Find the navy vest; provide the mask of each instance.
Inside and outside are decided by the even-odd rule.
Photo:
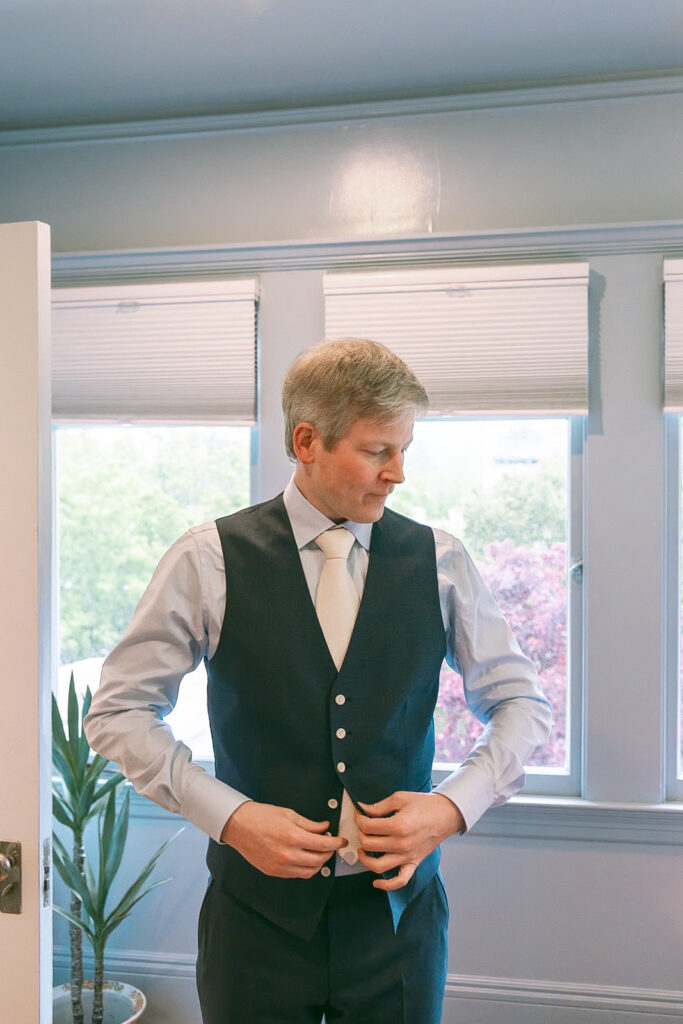
[[[331,831],[336,834],[344,786],[354,801],[377,802],[397,790],[430,791],[434,746],[433,714],[445,644],[438,592],[433,533],[430,529],[387,510],[373,527],[366,584],[349,646],[341,670],[337,672],[320,628],[281,494],[277,498],[216,521],[226,565],[226,612],[216,653],[207,664],[209,713],[218,778],[260,802],[286,806],[313,820],[331,820]],[[232,848],[211,840],[206,861],[217,884],[281,927],[308,939],[314,932],[334,882],[333,872],[308,879],[280,879],[263,875]],[[421,864],[407,887],[389,894],[395,924],[405,907],[437,871],[439,858],[437,849]],[[335,736],[338,728],[347,730],[343,740]]]

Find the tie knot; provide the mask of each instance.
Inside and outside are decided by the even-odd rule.
[[[329,529],[316,538],[315,542],[325,555],[326,559],[337,558],[347,560],[350,551],[355,539],[354,535],[350,531],[345,528]]]

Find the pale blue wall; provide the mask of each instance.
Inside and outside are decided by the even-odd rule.
[[[0,221],[42,219],[52,226],[54,251],[344,238],[385,235],[676,219],[683,214],[682,148],[683,95],[659,96],[452,113],[159,139],[0,148]]]

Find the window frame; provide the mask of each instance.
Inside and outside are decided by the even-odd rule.
[[[322,266],[313,271],[294,268],[276,272],[265,270],[258,276],[259,304],[256,341],[257,359],[257,422],[251,429],[250,498],[252,503],[278,491],[286,483],[291,467],[284,473],[272,454],[275,447],[282,449],[282,424],[279,407],[276,414],[272,404],[279,401],[280,376],[283,370],[307,343],[302,341],[298,329],[285,330],[284,337],[278,328],[283,300],[293,309],[292,295],[302,284],[310,302],[315,294],[313,321],[320,324],[312,339],[316,340],[323,336],[322,322],[323,282],[326,268]],[[546,796],[556,798],[580,797],[582,792],[583,742],[581,725],[583,704],[583,590],[581,573],[568,574],[568,670],[567,688],[568,770],[529,768],[525,793],[531,797]],[[582,562],[583,538],[583,456],[586,418],[582,416],[562,416],[568,420],[568,567]],[[271,365],[269,354],[264,358],[262,344],[278,331],[278,366]],[[446,776],[455,766],[434,768],[435,781]],[[507,419],[546,418],[541,416],[506,414]],[[213,773],[213,761],[197,761]],[[424,257],[420,264],[429,265],[429,259]],[[145,275],[140,273],[139,282],[145,281]]]
[[[666,691],[664,705],[664,772],[666,784],[666,799],[670,801],[683,801],[683,759],[680,753],[683,740],[680,729],[681,705],[683,690],[681,683],[681,615],[683,611],[681,595],[682,534],[681,527],[681,488],[683,484],[681,433],[683,429],[683,413],[664,413],[665,466],[664,533],[664,583],[665,631],[663,650],[664,674]]]
[[[523,792],[530,797],[580,797],[582,788],[583,737],[582,732],[584,663],[583,534],[584,448],[586,425],[586,416],[565,416],[568,425],[567,436],[567,640],[567,768],[527,767],[527,780]],[[435,762],[433,777],[436,784],[444,780],[457,765]],[[510,420],[543,419],[547,416],[506,416]]]
[[[59,533],[59,495],[58,449],[57,436],[59,431],[65,429],[89,429],[93,427],[101,427],[107,429],[126,429],[130,424],[126,422],[117,423],[108,418],[98,421],[69,420],[53,415],[51,425],[52,469],[53,491],[53,571],[56,584],[54,588],[52,637],[53,690],[56,697],[60,696],[59,672],[64,666],[60,665],[59,643],[60,639],[60,611],[61,603]],[[160,422],[156,421],[134,423],[134,427],[156,429],[162,428],[173,429],[178,426],[189,426],[221,428],[238,428],[249,433],[246,439],[249,455],[247,490],[251,504],[254,485],[254,464],[253,459],[255,434],[257,433],[257,424],[214,422],[208,424],[204,421],[196,423],[173,421]],[[214,758],[193,757],[194,762],[202,767],[211,775],[215,775]]]

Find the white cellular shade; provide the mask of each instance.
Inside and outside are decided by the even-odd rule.
[[[254,423],[256,414],[256,281],[246,280],[96,287],[53,291],[53,415],[62,420],[162,421]]]
[[[664,261],[665,300],[664,319],[664,407],[666,411],[683,413],[683,260],[672,259]]]
[[[419,377],[430,397],[429,415],[584,414],[588,411],[588,263],[486,267],[329,274],[325,279],[326,337],[357,336],[380,341],[397,353]]]

